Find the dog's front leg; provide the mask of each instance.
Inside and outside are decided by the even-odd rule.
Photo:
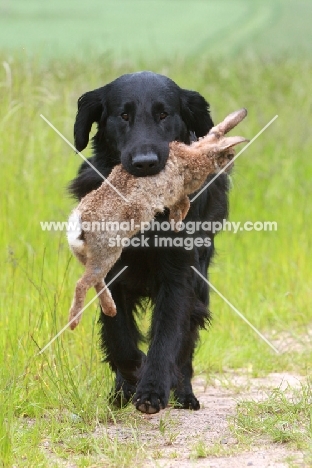
[[[188,281],[189,273],[186,266],[179,268],[171,263],[171,269],[165,268],[163,271],[171,272],[170,277],[163,278],[157,295],[155,307],[153,315],[151,333],[151,343],[138,385],[133,401],[137,409],[145,413],[155,413],[167,406],[171,388],[176,387],[180,377],[178,367],[178,359],[180,352],[181,344],[185,342],[185,334],[189,334],[190,326],[191,295],[189,290],[190,286]]]

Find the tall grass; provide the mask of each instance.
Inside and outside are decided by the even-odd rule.
[[[43,114],[71,141],[77,99],[83,92],[104,84],[120,74],[138,69],[149,69],[169,75],[183,87],[197,89],[210,101],[214,121],[220,120],[230,111],[243,106],[248,107],[248,117],[240,126],[240,134],[252,138],[277,113],[278,118],[237,161],[231,194],[231,221],[278,221],[278,232],[257,232],[221,233],[216,240],[218,254],[209,279],[249,320],[271,339],[289,334],[299,339],[311,323],[311,208],[312,146],[310,106],[312,64],[307,61],[244,59],[223,63],[218,60],[185,62],[181,60],[155,63],[149,61],[126,65],[103,56],[85,61],[51,61],[45,64],[15,56],[9,60],[4,53],[0,60],[5,63],[0,73],[1,222],[0,227],[1,259],[0,297],[1,423],[1,459],[4,467],[18,462],[18,466],[53,466],[54,460],[47,462],[41,448],[48,437],[51,447],[65,457],[75,454],[102,453],[107,443],[73,448],[70,441],[76,432],[92,430],[97,421],[105,422],[115,414],[107,402],[113,376],[102,362],[98,346],[97,308],[94,303],[86,312],[76,332],[65,331],[41,356],[36,353],[65,325],[74,285],[81,270],[76,261],[72,261],[63,232],[42,232],[39,221],[66,220],[74,202],[66,195],[66,184],[74,176],[81,161],[38,115]],[[312,357],[304,348],[277,356],[240,320],[216,294],[212,294],[211,304],[214,320],[211,330],[203,332],[195,360],[197,372],[209,373],[228,367],[252,366],[254,373],[271,370],[290,369],[306,372]]]

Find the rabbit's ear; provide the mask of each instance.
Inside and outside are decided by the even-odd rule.
[[[225,134],[227,133],[240,123],[247,115],[247,109],[243,108],[229,114],[224,120],[214,127],[210,129],[209,133],[214,133]]]
[[[237,145],[244,142],[249,142],[249,140],[243,137],[239,136],[233,136],[229,137],[223,137],[218,140],[215,144],[215,149],[220,152]]]

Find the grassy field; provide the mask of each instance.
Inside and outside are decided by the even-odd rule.
[[[100,362],[96,321],[98,312],[94,304],[88,310],[75,333],[67,331],[41,356],[35,355],[65,323],[75,282],[81,270],[68,251],[64,233],[42,232],[39,221],[65,220],[74,203],[66,196],[65,187],[81,161],[38,115],[44,115],[71,140],[77,95],[129,69],[110,61],[103,64],[91,63],[87,70],[78,60],[67,64],[56,61],[50,66],[17,58],[2,69],[1,82],[1,198],[1,288],[0,303],[2,332],[0,337],[1,375],[1,458],[5,467],[18,462],[18,466],[49,466],[39,446],[48,439],[53,451],[69,459],[76,454],[105,453],[122,466],[128,466],[128,457],[137,457],[138,448],[106,447],[109,441],[104,439],[86,447],[73,445],[74,435],[91,429],[98,420],[104,422],[117,416],[106,403],[112,379],[108,368]],[[312,64],[307,61],[248,61],[220,66],[217,60],[204,64],[195,60],[190,68],[179,62],[154,64],[153,69],[166,73],[183,86],[196,88],[211,101],[213,117],[216,121],[232,110],[245,105],[249,111],[248,118],[241,125],[241,133],[251,138],[277,113],[278,118],[237,161],[231,196],[231,221],[277,221],[278,232],[256,232],[222,233],[217,240],[218,256],[210,278],[213,284],[271,340],[281,340],[287,333],[300,341],[311,324],[311,205],[308,195],[311,191],[312,164],[311,160],[312,138],[310,130],[309,103],[306,97],[311,91]],[[225,368],[249,367],[254,375],[286,369],[306,374],[312,361],[311,348],[299,347],[298,352],[284,352],[278,356],[245,325],[217,295],[212,295],[213,326],[209,332],[203,332],[195,360],[196,372],[208,376]]]
[[[234,56],[243,51],[247,52],[252,56],[259,53],[268,56],[278,56],[282,53],[309,55],[312,38],[311,24],[312,3],[307,0],[191,0],[92,0],[88,2],[80,0],[45,2],[38,0],[1,0],[0,5],[0,46],[9,50],[20,49],[27,58],[39,53],[42,60],[63,55],[68,59],[73,56],[85,57],[92,50],[94,54],[109,52],[123,61],[127,61],[126,57],[145,58],[152,55],[154,59],[175,56],[185,58],[200,54],[205,57],[213,55]]]
[[[94,1],[93,9],[85,2],[52,2],[38,10],[38,2],[6,1],[1,2],[0,37],[1,54],[0,85],[1,222],[0,227],[0,327],[0,466],[37,467],[59,466],[53,453],[78,466],[141,466],[150,448],[137,442],[130,446],[104,436],[94,439],[91,435],[96,424],[132,418],[134,429],[138,422],[131,407],[119,412],[107,404],[113,376],[102,362],[98,346],[97,305],[90,306],[76,332],[65,331],[40,357],[37,352],[65,325],[75,283],[82,270],[69,252],[64,232],[42,232],[39,221],[65,220],[74,204],[66,194],[66,185],[76,172],[81,160],[39,117],[42,113],[71,141],[77,99],[83,92],[101,85],[125,72],[148,69],[168,75],[183,87],[197,89],[211,104],[213,119],[217,121],[236,108],[247,106],[248,118],[240,125],[240,133],[252,139],[277,113],[279,118],[237,159],[230,200],[232,221],[277,221],[277,232],[223,232],[216,241],[218,254],[209,279],[255,326],[282,351],[278,356],[231,310],[217,294],[212,294],[213,327],[202,333],[195,359],[196,374],[207,378],[226,369],[248,368],[253,376],[285,370],[304,375],[311,373],[312,349],[304,344],[312,323],[311,256],[312,206],[311,202],[312,150],[311,118],[312,62],[308,54],[312,36],[308,18],[311,7],[309,2],[291,0],[266,2],[184,1],[184,10],[175,17],[177,1],[149,1],[149,8],[142,8],[143,1]],[[259,434],[264,431],[276,439],[273,420],[262,416],[276,403],[281,418],[305,428],[300,447],[305,451],[312,439],[310,406],[311,386],[302,388],[300,408],[285,406],[279,393],[265,405],[243,407],[237,418],[239,429]],[[296,343],[295,350],[285,349],[283,343],[286,338]],[[90,30],[100,35],[96,44],[90,43]],[[140,17],[133,35],[133,25],[139,11]],[[48,460],[42,447],[47,447],[51,456]],[[131,56],[123,54],[127,48],[133,52]],[[164,22],[157,21],[165,10]],[[146,55],[152,46],[153,55]]]

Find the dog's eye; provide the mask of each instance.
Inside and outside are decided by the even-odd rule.
[[[168,113],[166,112],[161,112],[159,116],[160,118],[160,120],[164,120],[168,115]]]
[[[128,121],[129,121],[129,115],[126,113],[122,113],[121,116],[123,120]]]

